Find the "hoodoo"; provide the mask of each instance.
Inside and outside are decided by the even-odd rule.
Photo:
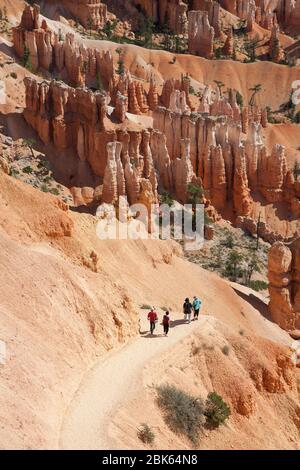
[[[136,466],[135,457],[119,457],[100,449],[143,450],[154,464],[196,464],[199,450],[299,450],[300,284],[300,0],[36,0],[31,2],[0,0],[0,290],[0,448],[7,450],[96,450],[103,464]]]

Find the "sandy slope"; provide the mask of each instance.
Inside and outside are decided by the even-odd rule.
[[[155,358],[160,356],[184,338],[190,335],[193,330],[201,328],[204,332],[207,323],[213,322],[213,318],[204,317],[197,323],[193,323],[172,328],[168,338],[162,337],[162,327],[158,326],[156,331],[157,337],[150,338],[148,333],[133,341],[119,351],[110,355],[95,365],[92,370],[87,373],[74,397],[63,421],[60,443],[61,449],[105,449],[112,448],[108,435],[108,427],[111,418],[124,403],[131,400],[138,392],[141,387],[143,368]],[[173,315],[173,320],[182,319],[182,315]],[[147,311],[143,311],[141,316],[144,320]],[[148,325],[143,322],[143,327],[148,329]]]
[[[221,321],[211,316],[201,315],[199,322],[193,322],[189,325],[182,324],[182,315],[172,314],[173,324],[168,338],[162,337],[162,326],[157,327],[157,336],[152,338],[147,332],[146,311],[141,312],[141,324],[142,336],[132,341],[119,351],[108,355],[104,360],[100,360],[84,377],[63,419],[60,437],[60,449],[121,449],[144,448],[137,438],[137,430],[141,423],[150,423],[156,434],[155,448],[164,449],[176,449],[191,448],[190,444],[183,436],[173,435],[165,424],[155,402],[155,389],[157,385],[170,382],[204,399],[209,392],[215,389],[229,400],[231,407],[237,397],[236,407],[243,396],[246,406],[259,408],[244,419],[233,413],[229,425],[221,430],[202,434],[200,448],[226,448],[297,448],[297,427],[290,423],[281,424],[282,416],[286,411],[286,406],[281,400],[281,409],[273,413],[274,401],[268,397],[256,392],[255,388],[247,376],[247,368],[251,369],[251,361],[255,361],[258,369],[264,361],[262,350],[266,351],[270,360],[272,353],[280,351],[279,344],[264,340],[256,351],[256,356],[245,364],[238,353],[238,348],[245,347],[249,339],[239,337]],[[270,326],[269,332],[275,341],[280,343],[285,342],[286,338]],[[224,344],[230,344],[230,357],[226,358],[220,351]],[[289,393],[291,404],[295,399],[295,385]],[[275,374],[270,362],[268,373]],[[272,430],[275,426],[277,430],[276,436],[272,436]],[[197,363],[197,359],[201,360],[201,367]]]
[[[1,367],[0,386],[0,441],[2,449],[39,449],[56,448],[60,445],[72,446],[72,439],[80,439],[72,427],[72,419],[79,419],[84,408],[76,407],[61,436],[60,431],[63,420],[86,373],[110,350],[117,349],[138,335],[138,322],[139,308],[143,303],[154,304],[157,308],[170,307],[171,311],[180,311],[184,296],[198,294],[204,301],[203,313],[216,318],[237,334],[243,328],[249,339],[255,357],[258,353],[255,337],[260,336],[279,343],[283,355],[288,336],[265,318],[265,305],[249,292],[241,294],[223,280],[182,259],[177,247],[167,242],[148,241],[102,242],[96,236],[96,226],[93,217],[64,211],[58,204],[55,197],[45,194],[0,173],[0,300],[0,339],[7,344],[7,362]],[[175,347],[179,354],[175,361],[179,368],[183,336],[188,337],[188,327],[174,328],[169,339],[159,338],[152,342],[143,338],[136,340],[122,352],[110,358],[119,375],[128,361],[133,368],[130,383],[134,387],[137,369],[151,358],[151,362],[168,352],[169,345]],[[103,364],[100,368],[101,374],[107,373],[108,389],[97,381],[97,371],[87,376],[91,389],[83,386],[88,395],[86,403],[97,394],[101,397],[102,389],[107,399],[112,396],[113,413],[118,410],[119,389],[115,390],[115,380],[110,382],[110,374]],[[294,398],[282,394],[281,399],[283,408],[290,402],[290,415],[294,414]],[[98,254],[97,273],[90,258],[91,250]],[[134,363],[129,359],[141,354],[140,362]],[[92,438],[81,444],[88,446],[96,444]],[[123,386],[124,375],[120,375],[122,394],[127,393]],[[274,357],[273,348],[268,347],[270,359]],[[288,447],[285,431],[282,446]],[[100,413],[103,409],[95,398],[93,406],[100,406]],[[161,420],[160,415],[156,413],[156,420]],[[168,376],[164,371],[160,378]],[[229,378],[234,371],[228,370]],[[68,230],[73,225],[71,236]]]
[[[137,439],[137,431],[143,422],[151,426],[155,434],[154,448],[163,449],[191,449],[191,443],[183,436],[170,431],[157,404],[157,386],[170,383],[204,401],[209,393],[214,390],[223,397],[231,408],[232,414],[227,424],[213,431],[202,428],[198,448],[203,449],[299,449],[299,439],[300,411],[294,372],[286,370],[283,375],[278,366],[284,358],[282,346],[274,342],[252,334],[237,332],[234,325],[230,326],[219,320],[211,318],[202,327],[196,328],[187,336],[148,362],[141,373],[141,378],[136,385],[136,393],[129,394],[129,400],[124,396],[115,413],[110,415],[107,433],[110,448],[141,449],[148,448]],[[225,345],[228,352],[224,354]]]
[[[17,24],[21,17],[22,12],[24,8],[25,2],[24,0],[0,0],[0,7],[3,12],[3,8],[6,7],[9,21],[13,23],[13,24]]]
[[[299,68],[280,65],[270,62],[259,61],[255,63],[246,64],[228,60],[210,60],[186,54],[174,54],[164,51],[149,50],[133,45],[123,45],[122,49],[126,66],[134,76],[148,81],[152,74],[157,77],[158,82],[174,77],[179,79],[182,73],[191,75],[193,85],[202,84],[215,86],[214,81],[219,79],[225,84],[225,88],[234,88],[242,93],[245,103],[249,100],[251,93],[249,89],[258,83],[262,85],[262,91],[257,98],[258,102],[261,106],[269,106],[273,109],[277,109],[281,104],[287,101],[292,90],[292,83],[300,77]],[[120,45],[105,41],[84,40],[84,44],[103,50],[115,51]],[[172,63],[176,55],[176,63]]]

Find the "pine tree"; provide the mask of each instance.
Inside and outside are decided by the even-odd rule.
[[[125,74],[125,69],[124,60],[121,58],[122,50],[123,49],[119,48],[116,51],[116,52],[119,56],[118,65],[118,69],[117,67],[116,73],[121,76]]]
[[[298,181],[298,179],[300,175],[300,164],[299,160],[296,160],[294,163],[293,170],[293,174],[296,181]]]

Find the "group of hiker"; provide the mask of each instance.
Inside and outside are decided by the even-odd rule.
[[[186,298],[184,302],[183,307],[184,320],[189,324],[193,313],[194,321],[198,320],[202,302],[197,296],[194,296],[192,303],[189,298]],[[154,306],[148,314],[148,319],[150,323],[150,332],[152,336],[158,322],[158,315]],[[164,334],[166,336],[168,336],[169,331],[171,323],[170,312],[166,311],[163,316],[162,322]]]

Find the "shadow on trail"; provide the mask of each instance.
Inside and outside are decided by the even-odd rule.
[[[181,319],[177,320],[171,321],[170,327],[171,329],[181,325],[188,324],[188,322],[184,319]]]
[[[150,331],[149,333],[143,336],[142,337],[146,339],[152,339],[159,338],[164,336],[164,334],[155,334],[155,332],[152,336],[151,334]]]
[[[141,337],[148,339],[153,339],[163,337],[165,336],[164,333],[154,333],[152,336],[149,330],[145,330],[147,331],[140,331],[139,333]],[[176,327],[184,325],[186,325],[189,323],[185,320],[183,319],[179,319],[177,320],[171,321],[170,325],[170,329],[176,328]],[[163,328],[163,324],[161,322],[157,328]],[[191,323],[193,323],[193,319],[192,318]]]

